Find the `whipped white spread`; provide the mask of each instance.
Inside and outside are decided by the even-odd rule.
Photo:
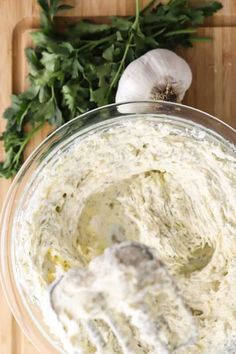
[[[97,256],[103,253],[105,249],[115,243],[127,240],[137,241],[155,249],[159,259],[167,268],[196,323],[198,335],[195,342],[177,350],[177,354],[213,354],[234,353],[236,345],[236,154],[205,132],[198,134],[193,130],[163,122],[139,119],[127,119],[127,120],[75,142],[68,152],[63,153],[53,166],[51,162],[44,171],[41,180],[28,204],[16,243],[17,269],[21,284],[39,307],[52,331],[59,335],[65,334],[64,344],[68,352],[79,353],[78,342],[84,353],[94,353],[95,349],[90,340],[80,320],[66,317],[67,326],[57,325],[57,319],[49,303],[48,290],[49,284],[71,268],[85,267]],[[98,325],[111,349],[110,353],[120,353],[120,348],[112,332],[101,320]],[[172,327],[177,333],[181,322],[178,317]],[[152,353],[144,349],[143,353]],[[134,334],[136,328],[131,328]]]

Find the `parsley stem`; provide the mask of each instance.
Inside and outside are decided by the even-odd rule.
[[[22,144],[15,157],[14,160],[18,161],[20,159],[21,155],[23,152],[25,148],[25,147],[31,139],[35,134],[36,132],[42,128],[45,123],[46,122],[43,122],[41,123],[29,132],[26,137]]]
[[[124,66],[127,55],[132,42],[134,37],[134,32],[138,30],[136,29],[139,29],[139,25],[140,9],[140,0],[135,0],[136,8],[136,12],[135,19],[131,27],[128,40],[126,44],[124,53],[117,71],[113,79],[107,92],[106,97],[110,97],[109,96],[113,88],[117,83],[119,79],[120,75],[121,72]]]
[[[135,0],[135,20],[132,26],[133,29],[137,29],[137,28],[139,25],[140,8],[140,0]]]
[[[131,42],[133,39],[134,35],[132,32],[129,37],[128,41],[126,45],[124,53],[117,71],[113,79],[107,92],[106,97],[109,97],[110,94],[114,86],[115,86],[119,79],[120,74],[122,70],[123,66],[125,62],[126,57],[128,53],[128,51],[130,47]]]
[[[133,31],[137,31],[135,32],[139,34],[137,35],[142,35],[142,32],[140,26],[140,0],[135,0],[136,6],[136,11],[135,20],[131,28]]]
[[[170,31],[164,34],[164,37],[169,37],[174,35],[187,34],[196,33],[197,31],[197,29],[194,29],[190,28],[188,29],[182,29],[178,30]]]
[[[111,39],[115,39],[116,37],[116,36],[113,32],[113,34],[108,36],[95,41],[93,40],[90,41],[86,44],[82,46],[77,49],[77,52],[79,52],[83,51],[87,49],[93,49],[97,46],[103,43],[105,43],[111,40]]]
[[[143,14],[147,11],[154,5],[155,1],[156,0],[151,0],[145,5],[147,6],[143,6],[145,7],[141,10],[140,14]]]

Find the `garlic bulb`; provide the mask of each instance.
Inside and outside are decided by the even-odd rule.
[[[170,50],[164,49],[154,49],[129,64],[123,73],[120,79],[116,96],[116,102],[152,100],[162,100],[176,102],[181,102],[185,94],[186,90],[190,87],[192,79],[192,73],[190,68],[186,61]]]

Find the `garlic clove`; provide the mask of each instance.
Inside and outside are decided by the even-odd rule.
[[[180,102],[183,100],[186,90],[190,87],[192,80],[192,73],[190,68],[186,61],[172,51],[165,49],[154,49],[129,64],[123,73],[120,79],[115,99],[116,103],[128,101],[153,100],[161,100],[175,102]],[[123,108],[127,114],[127,106]]]

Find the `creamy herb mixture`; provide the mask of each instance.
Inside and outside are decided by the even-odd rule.
[[[41,309],[47,322],[58,334],[64,332],[53,315],[48,302],[48,286],[52,281],[71,268],[85,266],[93,259],[114,243],[126,240],[134,240],[155,248],[159,258],[167,267],[197,323],[198,336],[195,344],[178,350],[178,354],[211,354],[234,353],[233,345],[236,343],[236,156],[223,148],[221,144],[203,132],[197,138],[194,133],[167,123],[131,119],[110,128],[97,133],[75,143],[68,153],[61,156],[55,166],[46,168],[43,178],[26,210],[21,233],[17,237],[17,266],[21,283]],[[68,327],[65,342],[70,351],[76,353],[77,344],[81,343],[86,353],[94,353],[94,348],[83,330],[80,321],[73,321],[68,318]],[[111,331],[101,323],[105,338],[110,342],[114,353],[119,353],[120,349]],[[180,324],[176,320],[176,329]]]

